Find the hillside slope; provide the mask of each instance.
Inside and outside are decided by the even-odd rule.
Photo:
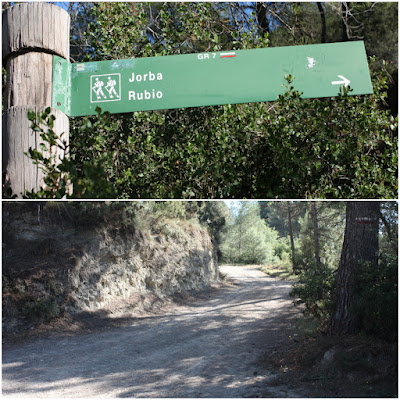
[[[193,219],[157,217],[125,205],[99,203],[92,208],[90,204],[52,203],[4,203],[3,208],[3,332],[14,332],[31,328],[40,322],[46,322],[67,312],[93,311],[104,310],[111,314],[117,314],[124,311],[149,309],[155,304],[188,291],[204,289],[218,279],[218,271],[216,249],[206,228]]]

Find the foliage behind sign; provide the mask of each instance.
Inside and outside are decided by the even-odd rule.
[[[74,179],[74,197],[165,198],[391,198],[397,197],[397,121],[384,108],[388,80],[382,60],[370,64],[375,94],[361,97],[344,95],[334,98],[305,100],[296,92],[298,79],[288,83],[281,97],[274,103],[255,103],[132,113],[71,118],[70,149],[72,166],[65,166]],[[254,20],[246,31],[239,25],[228,25],[223,13],[217,14],[214,10],[228,6],[224,3],[187,3],[144,6],[140,3],[99,3],[92,7],[81,6],[83,10],[73,28],[75,61],[95,61],[104,59],[161,56],[189,52],[227,51],[266,47],[270,36],[278,42],[278,31],[261,35]],[[79,36],[79,21],[84,22],[83,30],[87,35]],[[294,44],[303,41],[287,34]],[[290,44],[287,39],[280,39],[281,43]],[[372,42],[365,40],[367,50]],[[373,10],[381,9],[377,3]],[[311,3],[301,5],[310,8]]]

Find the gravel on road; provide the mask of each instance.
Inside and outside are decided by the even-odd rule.
[[[272,371],[268,371],[261,361],[265,352],[272,351],[280,340],[291,333],[293,319],[298,313],[289,297],[291,282],[268,277],[255,266],[220,266],[220,271],[227,276],[229,284],[216,291],[208,298],[195,299],[188,304],[175,306],[165,314],[128,319],[126,324],[103,331],[63,337],[53,336],[34,339],[18,345],[3,346],[2,393],[4,397],[23,398],[38,398],[179,397],[211,397],[215,398],[252,397],[304,397],[288,388],[269,385],[273,377]]]

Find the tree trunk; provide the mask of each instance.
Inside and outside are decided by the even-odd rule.
[[[262,2],[256,2],[256,18],[258,23],[260,36],[263,37],[266,33],[269,34],[269,23],[267,18],[266,9],[266,4]]]
[[[320,256],[319,233],[318,224],[318,220],[316,204],[315,202],[311,202],[311,216],[313,221],[314,233],[314,240],[315,258],[317,267],[320,269],[321,265]]]
[[[354,287],[356,280],[355,276],[358,269],[362,268],[367,263],[377,267],[378,261],[378,247],[379,213],[380,207],[379,202],[370,202],[352,201],[347,203],[346,214],[346,221],[344,241],[336,281],[336,301],[335,308],[331,316],[329,323],[329,333],[332,335],[344,335],[358,332],[360,329],[360,320],[354,313],[352,309],[355,300],[354,293]]]
[[[240,262],[241,254],[242,235],[242,224],[240,221],[239,228],[239,237],[238,252],[239,252],[238,257],[239,262]]]
[[[293,269],[295,272],[296,266],[296,258],[294,242],[293,234],[292,217],[291,210],[291,206],[290,202],[287,202],[288,219],[288,223],[290,239],[291,244],[292,256],[292,263]]]
[[[326,43],[327,36],[326,21],[325,12],[324,10],[321,2],[317,2],[317,6],[320,14],[321,20],[321,43]]]
[[[342,37],[342,41],[348,41],[350,40],[349,35],[348,29],[349,29],[348,25],[349,23],[348,19],[349,16],[350,2],[342,2],[341,5],[341,21]]]

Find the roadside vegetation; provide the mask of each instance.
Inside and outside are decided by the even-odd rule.
[[[177,250],[201,248],[224,223],[228,210],[224,203],[196,202],[7,202],[3,203],[2,301],[3,311],[3,337],[8,340],[16,335],[24,335],[48,327],[62,326],[68,332],[68,322],[72,323],[74,316],[70,306],[76,304],[70,295],[77,289],[71,285],[72,280],[87,273],[76,269],[82,262],[86,262],[89,270],[92,264],[87,260],[96,258],[104,248],[107,254],[92,262],[105,265],[103,272],[95,271],[89,272],[78,287],[84,284],[95,285],[97,280],[102,280],[102,286],[110,286],[110,281],[118,281],[121,276],[110,277],[118,262],[117,258],[107,255],[121,240],[136,250],[132,253],[137,258],[133,275],[140,275],[140,269],[152,272],[154,267],[159,273],[145,279],[152,295],[156,290],[154,281],[166,276],[173,280],[183,257],[189,259],[181,265],[182,274],[190,273],[190,254],[180,254]],[[216,244],[214,239],[209,243],[213,267],[216,271]],[[200,252],[196,259],[201,268],[205,268],[207,255]],[[133,258],[121,262],[121,270],[132,270]],[[172,270],[161,271],[167,257]],[[98,248],[90,256],[93,246]]]
[[[294,322],[295,327],[294,334],[284,339],[274,351],[265,353],[265,366],[277,374],[274,384],[302,388],[312,397],[397,397],[398,291],[397,249],[398,233],[398,217],[397,202],[250,202],[236,203],[222,237],[222,261],[227,263],[246,264],[252,262],[259,265],[263,272],[278,279],[293,280],[291,294],[294,303],[304,315]],[[346,314],[340,307],[345,302],[342,296],[352,299],[346,306]],[[346,262],[354,256],[355,262]],[[348,282],[340,281],[343,275]]]
[[[278,264],[276,265],[265,265],[261,266],[261,271],[274,278],[277,278],[283,280],[295,280],[297,277],[292,270],[291,266],[290,266],[286,264]]]
[[[9,227],[16,222],[23,225],[24,218],[33,222],[36,230],[45,224],[69,231],[106,227],[108,232],[144,232],[148,236],[168,235],[172,242],[178,241],[184,227],[202,225],[207,228],[218,251],[219,262],[242,265],[255,264],[272,277],[289,281],[292,285],[291,295],[301,317],[294,321],[294,331],[275,348],[265,354],[265,366],[276,373],[276,382],[301,387],[315,397],[393,397],[397,396],[398,290],[398,260],[397,256],[398,230],[398,211],[396,202],[353,201],[343,202],[234,201],[229,206],[224,202],[200,201],[138,201],[131,202],[3,202],[3,209],[3,252],[3,318],[14,320],[17,313],[23,316],[25,323],[17,326],[11,322],[3,333],[13,336],[17,329],[23,334],[37,328],[74,325],[65,312],[63,300],[66,293],[59,277],[81,255],[79,245],[69,249],[58,248],[53,240],[44,240],[34,243],[12,237]],[[219,276],[223,282],[227,277]]]

